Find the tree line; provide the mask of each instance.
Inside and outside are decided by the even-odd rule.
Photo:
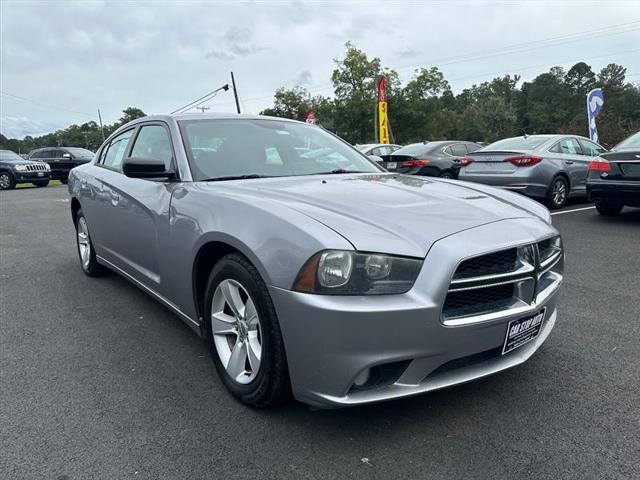
[[[134,107],[129,107],[123,110],[121,118],[112,124],[105,125],[101,128],[97,122],[91,121],[78,125],[75,124],[55,132],[35,137],[27,136],[22,139],[9,139],[0,133],[0,148],[12,150],[17,153],[27,153],[36,148],[61,146],[72,147],[80,147],[95,151],[111,133],[124,124],[135,119],[146,115],[141,109]]]
[[[387,78],[389,120],[394,141],[401,144],[427,140],[453,139],[489,142],[514,135],[542,133],[568,133],[588,136],[586,95],[591,88],[602,87],[606,101],[597,122],[601,144],[610,147],[630,134],[640,130],[640,85],[626,81],[626,68],[613,62],[596,73],[587,63],[579,62],[566,71],[560,67],[554,67],[530,81],[521,83],[519,75],[505,75],[470,87],[455,96],[443,73],[436,67],[418,68],[408,82],[402,86],[397,71],[384,67],[378,57],[371,58],[348,41],[344,57],[334,60],[335,64],[331,77],[334,92],[333,96],[312,95],[305,87],[281,88],[275,92],[273,107],[263,110],[260,114],[303,120],[313,110],[320,124],[353,144],[374,142],[375,87],[377,78],[382,74]],[[11,140],[0,134],[0,147],[23,153],[39,147],[64,145],[83,147],[95,151],[108,135],[126,122],[145,115],[139,108],[128,107],[118,121],[103,128],[93,121],[40,136]]]
[[[336,60],[331,79],[334,89],[334,97],[312,96],[304,87],[280,88],[275,93],[273,107],[265,110],[261,114],[304,120],[309,111],[314,111],[320,124],[352,143],[368,143],[374,141],[375,84],[379,75],[384,75],[388,82],[388,101],[389,121],[395,142],[402,144],[427,140],[451,139],[490,142],[502,138],[524,134],[549,133],[568,133],[588,136],[586,95],[593,88],[602,87],[606,101],[597,122],[601,143],[611,146],[640,129],[640,85],[626,82],[626,68],[612,62],[597,73],[586,63],[578,62],[567,71],[560,67],[554,67],[530,81],[520,84],[520,75],[505,75],[470,87],[455,96],[443,74],[437,67],[416,69],[412,78],[404,85],[400,84],[398,72],[383,67],[379,58],[369,59],[365,52],[347,42],[345,57]]]

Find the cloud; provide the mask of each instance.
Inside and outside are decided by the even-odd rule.
[[[2,116],[0,119],[0,133],[9,138],[14,138],[21,139],[27,136],[36,136],[50,133],[68,126],[66,123],[41,121],[33,120],[32,118],[24,117]]]
[[[302,73],[301,71],[296,80],[296,84],[301,85],[307,85],[311,84],[312,79],[312,75],[310,71],[306,70],[302,71]]]
[[[226,31],[221,40],[223,47],[209,52],[205,55],[205,58],[214,58],[225,61],[228,61],[238,57],[243,57],[252,55],[268,48],[259,46],[252,43],[253,32],[249,28],[233,26]]]

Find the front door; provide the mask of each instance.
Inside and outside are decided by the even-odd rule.
[[[100,176],[103,189],[108,199],[107,207],[108,213],[103,217],[102,234],[111,262],[139,281],[155,290],[159,288],[162,279],[159,256],[159,244],[163,244],[168,234],[170,199],[175,183],[150,179],[129,178],[122,173],[121,167],[123,159],[131,156],[161,159],[165,162],[167,168],[171,168],[173,156],[168,130],[162,125],[150,124],[129,132],[130,139],[123,139],[120,145],[111,145],[104,158],[105,172]],[[115,149],[114,154],[110,155],[111,147]]]

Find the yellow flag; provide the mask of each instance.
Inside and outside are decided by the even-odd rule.
[[[381,77],[378,87],[377,97],[378,99],[378,119],[379,143],[384,144],[390,144],[387,106],[387,83],[385,78]]]

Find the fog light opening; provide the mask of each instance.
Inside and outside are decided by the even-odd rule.
[[[357,387],[363,387],[368,381],[370,377],[370,369],[367,368],[358,375],[354,381],[354,385]]]

